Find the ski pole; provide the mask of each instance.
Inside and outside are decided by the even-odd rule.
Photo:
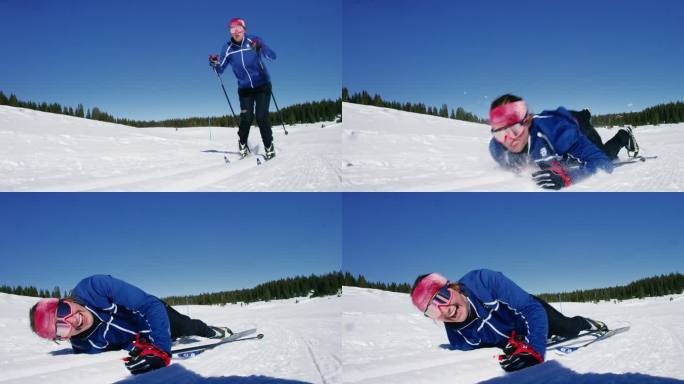
[[[228,103],[232,114],[234,118],[234,123],[237,127],[238,121],[237,117],[235,114],[231,103],[228,96],[223,82],[221,77],[218,73],[214,67],[214,72],[215,72],[220,82],[223,92]]]
[[[287,135],[289,134],[285,127],[284,122],[284,120],[282,114],[279,109],[274,95],[272,89],[271,91],[271,96],[274,102],[274,104],[279,115],[281,119],[281,123],[284,130],[285,135]]]
[[[284,130],[285,135],[288,135],[289,133],[285,127],[284,120],[281,112],[280,111],[271,87],[270,93],[271,97],[272,98],[277,111],[280,117],[282,126]],[[263,74],[265,75],[265,69],[264,65],[261,60],[260,56],[260,54],[257,49],[258,62],[262,73]]]

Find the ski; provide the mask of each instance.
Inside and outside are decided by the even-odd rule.
[[[568,338],[559,337],[555,337],[551,339],[547,340],[546,346],[548,350],[557,345],[576,340],[583,338],[587,336],[592,336],[597,337],[601,335],[596,331],[585,331],[578,334],[577,336]]]
[[[218,341],[212,343],[180,348],[172,349],[172,356],[177,359],[187,359],[198,355],[206,351],[221,345],[234,342],[248,340],[259,340],[265,336],[261,333],[254,336],[247,337],[257,332],[257,328],[253,328],[247,330],[235,333]]]
[[[659,157],[656,155],[652,156],[637,156],[622,160],[617,160],[613,162],[614,167],[618,167],[629,164],[644,162],[647,160],[652,159],[656,159]]]
[[[631,328],[628,326],[626,326],[607,331],[608,332],[600,333],[594,339],[579,345],[575,346],[558,346],[554,348],[554,352],[561,355],[566,355],[588,346],[594,343],[627,331]]]

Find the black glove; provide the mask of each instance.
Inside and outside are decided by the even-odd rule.
[[[216,55],[210,55],[209,58],[209,64],[211,67],[216,68],[219,64],[218,56]]]
[[[156,346],[145,339],[141,339],[139,334],[138,334],[134,343],[134,347],[129,353],[129,357],[124,359],[126,368],[133,374],[138,374],[165,367],[169,365],[170,361],[170,357],[168,353],[160,349]]]
[[[259,51],[260,51],[263,46],[263,42],[258,38],[253,38],[251,41],[251,47],[258,52]]]
[[[564,187],[568,187],[572,184],[571,179],[567,174],[564,169],[557,161],[553,161],[550,167],[546,169],[533,173],[532,176],[533,180],[542,188],[547,189],[558,190]]]
[[[505,355],[499,355],[499,364],[505,371],[510,372],[515,371],[535,365],[544,361],[541,355],[525,342],[521,336],[516,336],[514,331],[503,350]]]

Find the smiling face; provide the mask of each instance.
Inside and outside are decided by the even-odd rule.
[[[448,304],[439,306],[440,315],[434,319],[445,322],[462,322],[466,320],[470,310],[469,303],[464,294],[450,287],[448,289],[451,294],[451,297]]]
[[[80,334],[90,328],[93,324],[94,320],[91,312],[81,305],[73,302],[67,302],[71,308],[71,313],[60,320],[56,319],[56,322],[61,321],[70,324],[70,330],[60,338],[64,339],[68,339],[79,334]]]

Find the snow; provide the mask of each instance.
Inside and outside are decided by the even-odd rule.
[[[179,306],[175,308],[180,312],[202,320],[211,325],[226,325],[237,331],[255,327],[266,336],[261,340],[247,340],[224,345],[187,360],[173,360],[169,367],[134,377],[126,370],[121,359],[128,354],[124,351],[115,351],[92,355],[72,355],[69,343],[59,345],[41,339],[30,331],[28,316],[29,309],[39,299],[0,293],[0,384],[18,383],[26,384],[35,383],[65,384],[84,383],[231,383],[290,384],[313,383],[332,384],[341,383],[342,378],[340,328],[341,312],[340,297],[308,298],[273,301],[266,303],[254,303],[244,307],[237,305],[215,306]]]
[[[342,341],[343,374],[345,383],[369,384],[374,383],[410,384],[419,383],[517,383],[521,384],[544,383],[681,383],[684,378],[684,367],[681,363],[684,355],[684,295],[623,301],[619,303],[603,302],[597,303],[572,303],[552,304],[567,316],[581,315],[605,321],[609,327],[632,325],[630,330],[565,356],[548,351],[545,364],[507,374],[500,368],[496,357],[501,352],[497,347],[467,351],[447,350],[448,342],[443,325],[427,318],[413,308],[408,294],[397,293],[343,286],[342,315],[343,330]]]
[[[370,106],[343,103],[343,114],[345,123],[342,142],[343,189],[350,191],[541,191],[530,179],[531,171],[518,175],[500,168],[489,155],[488,146],[491,136],[488,125],[467,122]],[[657,155],[658,159],[616,168],[612,174],[600,173],[563,191],[684,191],[684,124],[664,124],[659,126],[644,126],[635,128],[635,135],[643,155]],[[604,143],[616,133],[617,129],[598,128]],[[623,159],[627,156],[624,150],[619,154]]]
[[[289,126],[287,137],[280,126],[273,127],[277,156],[274,161],[257,166],[255,157],[238,160],[236,128],[138,128],[0,105],[0,191],[292,191],[309,192],[350,191],[541,191],[530,179],[531,169],[518,175],[500,168],[491,158],[488,151],[489,127],[485,125],[362,105],[343,103],[344,125],[330,122]],[[658,155],[657,159],[616,168],[613,174],[600,173],[563,191],[684,191],[684,124],[636,127],[635,132],[643,155]],[[258,128],[252,127],[248,144],[259,153],[264,153]],[[618,129],[599,129],[604,141],[614,136]],[[232,161],[230,165],[224,164],[224,154]]]
[[[341,187],[339,160],[342,125],[331,122],[288,126],[289,135],[285,136],[281,125],[273,127],[277,157],[274,161],[258,166],[254,157],[238,161],[236,128],[211,128],[211,141],[209,127],[197,128],[137,128],[62,115],[0,105],[0,191],[303,191],[339,191]],[[251,127],[249,146],[264,154],[258,127]],[[228,156],[232,163],[226,167],[224,155]]]

